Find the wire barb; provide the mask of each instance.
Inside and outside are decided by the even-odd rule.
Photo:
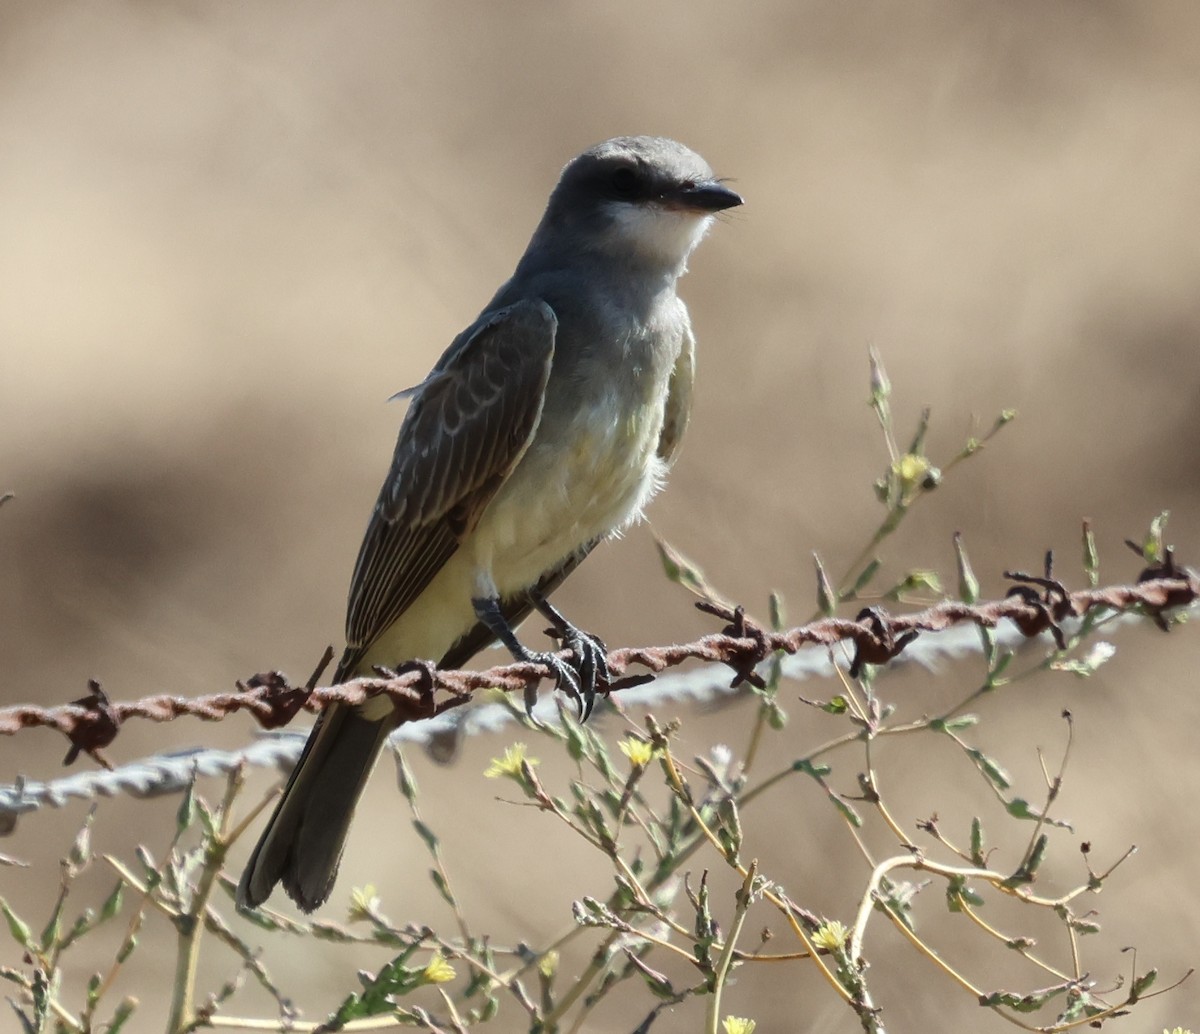
[[[1020,583],[1004,599],[972,605],[949,600],[915,613],[894,616],[877,607],[862,611],[854,621],[829,617],[785,632],[768,632],[746,616],[743,609],[704,603],[700,609],[727,622],[722,630],[688,644],[615,650],[607,658],[615,676],[609,692],[625,706],[654,705],[670,700],[707,701],[760,677],[755,668],[778,651],[790,655],[783,663],[784,677],[797,678],[828,671],[833,659],[828,648],[841,641],[852,646],[851,671],[907,658],[927,665],[979,649],[972,627],[994,628],[1007,619],[995,638],[1015,644],[1049,630],[1060,648],[1065,642],[1064,623],[1077,621],[1093,611],[1146,616],[1166,630],[1168,613],[1200,601],[1200,578],[1166,551],[1161,561],[1143,570],[1140,582],[1071,592],[1053,579],[1011,574]],[[497,688],[512,694],[549,676],[544,665],[520,662],[480,672],[440,671],[427,663],[412,663],[397,672],[317,689],[293,686],[281,672],[262,673],[238,684],[238,691],[194,698],[160,695],[132,701],[112,702],[97,681],[89,681],[89,696],[57,708],[26,705],[0,709],[0,736],[35,727],[58,729],[71,741],[67,763],[83,752],[109,768],[100,750],[113,742],[122,724],[133,717],[162,723],[186,716],[214,722],[241,710],[251,711],[264,729],[278,729],[303,710],[315,713],[336,702],[356,706],[377,695],[389,696],[402,717],[393,739],[423,745],[439,762],[452,759],[464,735],[493,730],[515,719],[512,709],[499,703],[461,710],[477,690]],[[196,775],[223,775],[236,765],[291,767],[303,746],[305,733],[277,733],[237,752],[197,749],[169,752],[107,772],[86,772],[45,783],[22,779],[0,789],[0,836],[12,832],[19,814],[74,797],[93,798],[123,792],[146,796],[179,791]],[[692,659],[734,670],[732,686],[720,668],[709,667],[674,675],[655,676]],[[553,719],[555,702],[547,697],[539,705]],[[627,674],[631,666],[640,666],[653,674]],[[805,646],[821,647],[795,656]]]
[[[1057,581],[1013,573],[1008,577],[1021,581],[1004,599],[972,605],[948,600],[916,613],[892,616],[878,606],[862,611],[855,620],[830,617],[777,634],[759,627],[739,609],[704,602],[699,608],[728,622],[722,630],[688,644],[615,650],[607,658],[615,674],[624,675],[633,664],[656,674],[692,659],[723,664],[735,672],[734,686],[762,681],[755,668],[778,650],[791,655],[807,644],[828,647],[842,640],[855,647],[854,666],[885,664],[896,657],[922,633],[940,631],[962,622],[993,629],[1003,619],[1011,620],[1028,639],[1050,629],[1060,647],[1065,644],[1061,622],[1100,609],[1122,612],[1138,608],[1166,628],[1164,613],[1200,600],[1200,578],[1168,555],[1161,565],[1147,569],[1144,575],[1170,569],[1172,577],[1151,577],[1138,583],[1069,592]],[[260,673],[238,684],[238,691],[191,698],[163,695],[113,703],[93,679],[88,697],[55,708],[26,705],[0,709],[0,735],[10,735],[29,727],[56,728],[71,741],[68,763],[84,752],[96,758],[98,749],[111,745],[123,723],[133,717],[162,723],[186,716],[214,722],[248,709],[265,730],[284,727],[302,710],[315,713],[336,702],[356,706],[377,695],[387,695],[400,712],[400,724],[442,715],[468,701],[477,690],[496,687],[511,694],[550,675],[544,664],[517,663],[482,671],[441,671],[419,662],[387,677],[361,678],[338,686],[315,688],[293,686],[281,672]],[[627,692],[646,677],[618,678],[611,691]]]

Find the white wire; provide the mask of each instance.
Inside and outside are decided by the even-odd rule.
[[[275,767],[286,772],[296,763],[308,733],[308,729],[266,733],[242,749],[230,751],[199,747],[170,751],[126,764],[110,771],[82,772],[47,781],[18,779],[13,785],[0,785],[0,836],[11,832],[19,816],[47,806],[60,807],[72,800],[110,797],[123,793],[141,798],[181,792],[195,776],[224,776],[237,767]],[[438,760],[451,760],[462,737],[495,732],[518,721],[510,708],[499,702],[452,710],[429,720],[405,724],[393,733],[390,742],[423,746]],[[623,707],[647,707],[669,702],[707,702],[733,693],[729,667],[711,664],[688,672],[662,674],[650,683],[621,691]],[[933,670],[937,664],[981,652],[981,637],[975,625],[960,625],[935,633],[926,633],[912,643],[890,664],[914,663]],[[782,660],[782,675],[796,681],[833,674],[831,652],[823,648],[806,648]],[[1030,641],[1007,620],[996,631],[997,646],[1011,649]],[[543,694],[533,711],[536,718],[546,723],[557,721],[557,705],[552,694]],[[1129,620],[1145,620],[1128,614]]]

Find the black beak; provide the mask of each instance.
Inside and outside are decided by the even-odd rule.
[[[670,193],[669,200],[680,207],[703,212],[717,212],[742,205],[744,198],[719,182],[712,181],[682,187]]]

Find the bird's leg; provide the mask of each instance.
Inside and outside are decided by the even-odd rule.
[[[520,642],[503,614],[497,597],[476,597],[472,601],[475,615],[508,650],[517,661],[546,665],[554,673],[556,689],[564,690],[572,699],[580,700],[582,696],[580,681],[583,665],[579,664],[579,670],[551,653],[531,651]],[[524,701],[527,714],[533,721],[532,710],[537,700],[537,684],[530,684],[525,688]],[[591,691],[594,696],[594,684]]]
[[[535,590],[529,593],[529,598],[537,610],[551,622],[553,631],[564,647],[574,652],[579,680],[579,695],[575,697],[579,710],[581,721],[586,721],[594,708],[598,684],[601,680],[606,684],[611,682],[611,672],[607,660],[607,647],[600,638],[575,626],[540,593]]]

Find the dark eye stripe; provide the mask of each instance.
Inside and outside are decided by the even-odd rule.
[[[614,171],[610,177],[611,188],[617,196],[625,198],[633,198],[642,193],[642,185],[636,171],[629,167],[621,167]]]

